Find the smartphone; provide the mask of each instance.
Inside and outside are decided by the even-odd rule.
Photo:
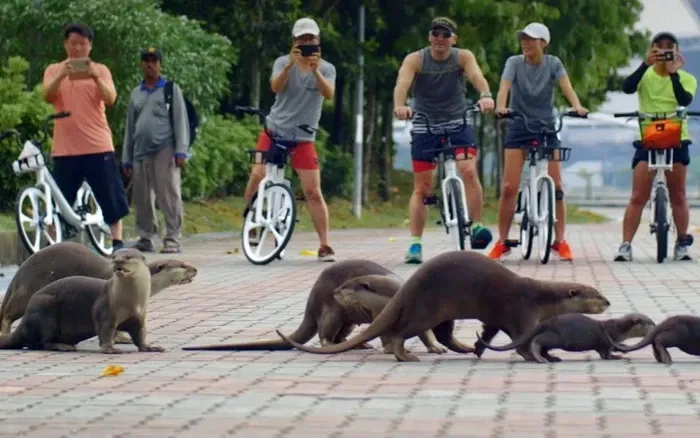
[[[674,59],[674,51],[672,50],[666,50],[668,51],[664,51],[658,56],[659,60],[666,61],[673,61]]]
[[[303,56],[309,56],[320,51],[320,46],[318,45],[300,45],[296,47],[301,50],[301,55]]]
[[[73,69],[73,73],[68,78],[72,80],[89,79],[88,69],[90,60],[89,58],[77,58],[75,59],[70,59],[69,62]]]

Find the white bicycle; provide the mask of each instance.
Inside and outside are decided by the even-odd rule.
[[[276,258],[282,260],[286,246],[291,238],[297,219],[297,206],[295,196],[292,190],[290,181],[285,178],[285,168],[289,155],[289,148],[293,147],[293,140],[286,140],[267,129],[267,115],[257,108],[236,106],[235,112],[260,116],[265,131],[272,141],[268,151],[248,150],[252,164],[265,164],[266,172],[244,213],[244,224],[241,236],[243,252],[248,260],[255,265],[266,265]],[[271,250],[263,250],[266,238],[271,233],[275,243]],[[263,229],[256,244],[251,241],[251,231]],[[317,130],[307,125],[299,125],[298,128],[310,134]]]
[[[648,154],[648,171],[656,172],[650,196],[649,215],[650,233],[656,235],[657,247],[657,262],[662,263],[667,256],[668,248],[668,231],[672,227],[671,212],[669,206],[669,195],[665,175],[666,171],[673,172],[673,150],[688,142],[681,141],[683,120],[689,116],[700,116],[700,112],[687,111],[685,107],[679,106],[675,112],[665,113],[646,113],[637,111],[621,113],[614,113],[614,117],[622,117],[637,118],[639,123],[641,138],[645,138],[643,122],[649,121],[653,131],[663,132],[667,127],[667,123],[673,123],[677,129],[678,138],[672,140],[675,144],[665,144],[666,138],[661,142],[651,140],[641,141],[634,141],[633,146],[637,149],[645,149]],[[689,235],[688,245],[692,244],[692,235]]]
[[[521,213],[522,217],[520,225],[520,240],[508,240],[504,243],[509,247],[521,246],[521,252],[524,259],[528,260],[531,256],[534,237],[538,236],[538,249],[540,261],[543,265],[549,262],[553,237],[553,227],[556,222],[555,197],[555,188],[553,180],[548,173],[548,161],[567,161],[570,156],[571,148],[565,147],[552,147],[547,145],[547,136],[556,134],[563,128],[562,120],[565,116],[581,118],[587,118],[587,116],[581,116],[574,111],[564,112],[559,117],[559,126],[555,131],[548,130],[544,127],[537,131],[531,129],[526,116],[522,112],[510,111],[505,114],[497,114],[497,118],[512,118],[519,117],[523,119],[526,130],[539,136],[541,140],[536,140],[527,145],[527,158],[529,169],[529,183],[520,189],[517,198],[516,214]]]
[[[465,242],[468,238],[469,246],[479,250],[485,248],[489,242],[473,242],[471,238],[473,221],[470,219],[466,198],[464,184],[457,170],[455,149],[464,149],[465,145],[452,146],[450,135],[464,130],[468,125],[467,114],[480,111],[477,103],[468,107],[462,115],[463,122],[458,129],[443,127],[431,127],[430,121],[427,115],[419,112],[414,112],[414,122],[419,119],[424,119],[427,132],[432,135],[437,128],[441,132],[440,147],[423,151],[427,153],[436,153],[438,162],[438,178],[441,187],[442,199],[435,195],[427,197],[423,201],[425,205],[433,205],[437,204],[442,218],[437,224],[444,224],[447,235],[452,234],[455,240],[455,245],[458,250],[464,250],[466,246]],[[474,159],[467,154],[464,159]],[[479,243],[475,247],[474,243]]]
[[[101,255],[106,256],[112,254],[112,246],[107,244],[108,236],[111,243],[111,234],[109,227],[105,224],[101,209],[88,183],[84,181],[77,194],[73,208],[69,205],[46,165],[48,160],[42,152],[41,148],[48,135],[48,124],[53,120],[70,116],[70,112],[62,112],[46,117],[42,129],[43,136],[36,140],[28,139],[22,144],[20,133],[15,129],[0,133],[0,141],[13,136],[17,138],[18,144],[23,148],[17,160],[12,163],[14,174],[36,173],[36,181],[34,185],[25,187],[19,192],[16,203],[16,221],[18,232],[24,246],[31,255],[42,249],[42,234],[48,246],[60,242],[64,237],[63,225],[68,225],[68,231],[77,234],[84,228],[92,244]],[[30,230],[25,229],[25,225],[29,225]],[[34,235],[30,237],[31,229]]]

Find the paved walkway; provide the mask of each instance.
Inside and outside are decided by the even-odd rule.
[[[516,354],[487,351],[481,360],[453,353],[439,356],[426,353],[416,338],[406,343],[422,360],[418,363],[402,363],[378,351],[352,351],[337,355],[314,355],[296,351],[223,353],[181,351],[180,346],[276,337],[275,327],[290,333],[300,321],[308,291],[324,265],[300,252],[317,247],[313,234],[294,235],[285,261],[262,267],[251,266],[240,253],[230,254],[239,244],[234,239],[188,242],[183,258],[197,264],[201,273],[194,283],[167,290],[151,300],[148,325],[150,342],[166,347],[164,354],[130,352],[120,356],[99,355],[95,339],[80,344],[78,353],[0,351],[0,432],[3,436],[54,437],[198,437],[238,436],[255,437],[527,437],[692,436],[700,425],[700,369],[698,359],[671,349],[675,364],[669,367],[656,363],[649,348],[629,354],[625,361],[602,361],[594,354],[557,353],[566,361],[556,364],[527,364]],[[645,312],[657,322],[668,315],[700,311],[700,265],[696,262],[654,263],[652,239],[643,227],[635,244],[635,264],[611,263],[619,238],[619,223],[570,227],[569,237],[577,258],[573,263],[556,261],[544,266],[533,260],[524,263],[514,255],[504,264],[521,274],[548,279],[570,279],[597,285],[613,304],[604,317],[618,316],[631,311]],[[340,257],[367,257],[387,266],[406,278],[416,269],[401,262],[409,241],[406,231],[345,231],[332,233]],[[442,231],[427,233],[427,258],[449,248],[449,239]],[[479,325],[475,320],[458,322],[460,339],[472,343]],[[119,376],[100,377],[103,368],[110,364],[122,365],[126,370]],[[494,342],[501,344],[509,340],[500,334]]]

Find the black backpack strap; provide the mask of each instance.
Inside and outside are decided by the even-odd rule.
[[[173,81],[166,81],[164,88],[164,92],[165,102],[168,108],[169,116],[170,123],[172,128],[174,129],[173,96]]]

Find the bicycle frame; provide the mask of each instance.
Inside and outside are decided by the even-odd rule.
[[[58,211],[68,223],[78,228],[93,225],[100,225],[101,221],[99,217],[90,213],[85,213],[85,220],[82,219],[69,204],[60,190],[51,174],[47,169],[46,166],[42,166],[39,170],[35,172],[37,175],[36,187],[42,190],[47,201],[47,214],[43,221],[47,225],[53,224],[54,203],[50,201],[56,201]],[[80,204],[86,188],[87,183],[83,182],[77,193],[75,204],[76,206]]]
[[[457,168],[455,152],[450,139],[450,134],[465,130],[468,123],[466,118],[469,113],[480,110],[477,103],[468,107],[462,115],[463,122],[460,129],[447,131],[449,129],[442,127],[440,136],[444,143],[440,148],[430,149],[423,152],[437,152],[438,156],[438,163],[443,168],[443,173],[440,185],[443,199],[447,198],[447,193],[448,187],[451,181],[456,181],[459,188],[459,195],[453,194],[461,198],[462,207],[465,222],[469,228],[471,219],[470,218],[467,203],[465,187],[461,177],[458,172]],[[454,226],[458,224],[458,220],[456,214],[450,217],[447,203],[443,202],[442,208],[446,227]],[[418,112],[414,115],[426,120],[426,129],[429,134],[434,134],[433,129],[427,115]]]

